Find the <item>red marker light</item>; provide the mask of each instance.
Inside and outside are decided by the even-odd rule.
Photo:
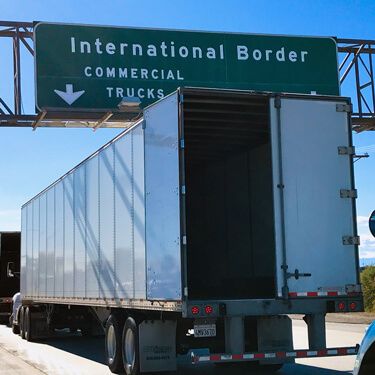
[[[338,302],[338,309],[341,311],[345,310],[345,306],[346,307],[344,302],[340,302],[339,304]]]
[[[205,313],[208,315],[213,313],[213,307],[209,305],[208,305],[206,306],[205,307]]]
[[[192,314],[195,315],[199,314],[199,307],[197,306],[193,306],[191,309]]]
[[[357,306],[357,304],[355,302],[351,302],[349,306],[350,310],[356,310]]]

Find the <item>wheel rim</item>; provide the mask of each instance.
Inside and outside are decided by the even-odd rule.
[[[135,358],[135,339],[133,331],[131,329],[127,329],[125,337],[125,342],[124,349],[125,351],[124,356],[126,360],[126,372],[129,373],[134,368]]]
[[[115,329],[113,325],[110,325],[110,326],[107,333],[107,350],[108,362],[112,364],[115,358],[116,348],[116,342]]]

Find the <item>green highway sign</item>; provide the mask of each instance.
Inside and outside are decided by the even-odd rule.
[[[139,97],[143,106],[150,104],[182,86],[240,89],[300,93],[311,93],[331,95],[339,95],[339,90],[336,42],[331,38],[285,36],[146,29],[43,23],[37,24],[34,30],[36,75],[36,105],[39,110],[50,108],[101,109],[115,109],[123,97]]]

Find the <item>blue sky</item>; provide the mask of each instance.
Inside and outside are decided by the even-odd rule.
[[[125,26],[152,27],[199,30],[301,35],[335,36],[349,38],[375,39],[375,2],[370,0],[366,1],[341,1],[337,0],[323,1],[272,1],[233,0],[229,1],[198,1],[166,0],[152,1],[141,0],[133,1],[86,1],[0,0],[0,18],[4,20],[21,21],[47,21]],[[102,129],[96,132],[86,129],[39,129],[33,133],[30,129],[10,129],[0,128],[0,169],[1,173],[0,194],[0,231],[20,228],[20,206],[31,197],[118,133],[118,130]],[[375,240],[371,236],[367,228],[367,219],[370,213],[375,207],[375,146],[375,131],[354,135],[354,142],[358,149],[370,152],[370,158],[355,163],[356,183],[359,193],[357,204],[359,229],[362,238],[361,257],[375,257]],[[9,82],[11,75],[10,46],[0,39],[0,96],[9,97]],[[24,90],[23,107],[25,113],[32,113],[34,108],[32,59],[24,52],[25,64],[22,81]],[[350,96],[354,87],[345,86],[342,94]]]

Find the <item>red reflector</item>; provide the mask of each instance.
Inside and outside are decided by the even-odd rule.
[[[341,311],[345,310],[345,306],[346,307],[344,302],[339,302],[338,305],[338,309]]]
[[[350,310],[356,310],[357,306],[358,305],[354,302],[351,302],[349,306],[350,308]]]
[[[199,314],[199,307],[197,306],[193,306],[191,309],[192,314],[195,315]]]
[[[220,355],[210,355],[210,360],[213,361],[220,361],[221,359]]]
[[[210,313],[211,315],[213,311],[213,307],[209,305],[208,305],[206,306],[205,307],[205,313],[209,315]]]

